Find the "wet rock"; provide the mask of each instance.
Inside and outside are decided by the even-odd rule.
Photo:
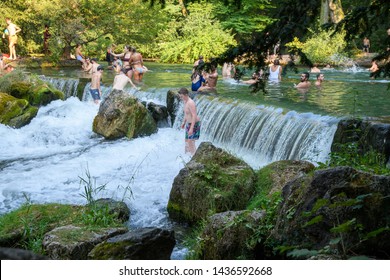
[[[110,238],[98,245],[90,252],[89,257],[91,259],[100,259],[121,260],[125,259],[138,260],[166,260],[170,259],[170,256],[175,245],[175,241],[174,232],[172,231],[156,228],[142,228],[138,229],[135,229],[127,233]]]
[[[334,254],[345,258],[349,256],[364,255],[377,258],[389,258],[390,246],[390,176],[380,176],[358,171],[349,167],[340,167],[317,171],[312,175],[307,175],[296,179],[287,184],[283,189],[283,202],[277,214],[277,221],[270,237],[284,246],[294,246],[301,249],[318,250],[326,248]]]
[[[42,243],[44,250],[51,259],[62,260],[68,259],[71,260],[83,260],[87,259],[88,253],[98,244],[111,237],[127,232],[128,228],[108,228],[92,229],[85,227],[80,227],[72,225],[65,226],[56,228],[45,234]]]
[[[30,123],[30,122],[37,114],[38,108],[30,105],[28,101],[24,99],[19,99],[5,93],[0,93],[0,123],[16,128],[19,128]]]
[[[265,211],[230,211],[216,214],[210,217],[205,228],[200,236],[203,241],[202,255],[203,259],[220,260],[249,259],[255,259],[258,241],[256,232],[261,224],[261,220],[265,217]]]
[[[122,137],[133,138],[150,135],[157,132],[157,125],[148,111],[137,99],[123,92],[124,91],[113,90],[107,98],[101,103],[98,114],[95,118],[93,124],[93,131],[111,140],[122,138]]]
[[[175,178],[173,184],[170,194],[168,205],[168,212],[171,218],[184,222],[195,223],[205,218],[211,214],[233,210],[243,210],[254,193],[255,189],[255,174],[252,168],[242,160],[235,157],[221,149],[214,146],[208,142],[203,141],[189,163],[183,168]]]

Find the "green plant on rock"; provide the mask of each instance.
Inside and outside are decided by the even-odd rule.
[[[359,220],[353,213],[363,208],[365,204],[370,203],[367,199],[371,198],[374,194],[370,193],[356,196],[355,198],[348,198],[345,193],[339,193],[331,198],[325,199],[318,199],[310,211],[303,212],[301,216],[311,220],[301,226],[308,229],[312,226],[317,224],[324,223],[325,219],[332,219],[333,225],[327,230],[331,237],[326,245],[316,250],[309,248],[304,248],[297,246],[278,246],[279,253],[287,252],[288,257],[299,259],[306,259],[323,255],[328,256],[325,258],[338,259],[370,259],[367,256],[356,254],[355,251],[361,244],[374,239],[381,234],[390,231],[390,227],[387,225],[368,232]],[[351,215],[344,215],[345,211],[353,214]],[[327,218],[324,217],[324,213],[327,213]]]
[[[358,142],[351,142],[347,143],[334,145],[337,147],[337,151],[329,153],[329,159],[324,163],[319,163],[318,169],[341,166],[349,166],[362,171],[373,173],[373,174],[390,175],[390,169],[386,168],[386,160],[384,155],[378,152],[371,149],[365,153],[362,151]]]
[[[116,225],[118,223],[113,213],[110,213],[108,206],[103,206],[96,204],[96,197],[98,194],[106,189],[107,183],[99,186],[96,185],[96,179],[93,179],[90,173],[88,167],[86,170],[86,178],[80,177],[79,175],[80,183],[84,188],[84,192],[80,195],[87,200],[87,205],[82,215],[81,219],[84,224],[91,226],[95,226],[108,227],[112,225]]]

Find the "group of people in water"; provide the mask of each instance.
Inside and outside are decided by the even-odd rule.
[[[113,84],[113,89],[119,90],[123,90],[128,83],[134,88],[138,89],[131,79],[134,79],[135,83],[141,83],[143,78],[144,73],[149,70],[144,65],[142,55],[133,47],[126,45],[124,48],[123,52],[118,54],[114,53],[112,48],[108,48],[107,51],[106,59],[109,64],[107,68],[112,69],[116,72]],[[96,58],[90,58],[83,55],[81,49],[81,45],[77,45],[75,51],[76,59],[81,62],[83,71],[91,75],[91,80],[90,93],[95,103],[99,105],[101,98],[101,93],[100,84],[102,73],[104,69],[98,62]]]

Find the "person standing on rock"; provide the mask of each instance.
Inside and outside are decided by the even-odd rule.
[[[184,129],[185,127],[185,152],[194,155],[196,150],[195,141],[199,139],[200,133],[201,124],[199,116],[197,114],[196,105],[194,101],[189,97],[189,91],[185,88],[181,88],[179,91],[179,95],[181,99],[184,103],[184,119],[181,128]]]

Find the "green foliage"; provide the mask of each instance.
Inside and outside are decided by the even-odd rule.
[[[390,173],[390,169],[386,168],[386,161],[384,155],[372,150],[370,150],[364,154],[361,150],[358,143],[354,142],[336,145],[338,151],[329,153],[329,160],[324,163],[319,164],[318,168],[324,168],[342,166],[350,166],[359,170],[360,170],[376,174],[389,175]]]
[[[246,36],[254,32],[258,32],[262,31],[265,27],[273,21],[269,16],[267,12],[271,7],[272,9],[271,1],[267,0],[244,0],[237,3],[228,1],[222,2],[216,1],[215,6],[215,14],[217,18],[221,21],[221,24],[224,29],[230,29],[239,36]]]
[[[295,37],[293,41],[286,44],[286,48],[287,46],[291,52],[295,52],[298,50],[302,51],[306,56],[312,63],[316,63],[327,64],[327,63],[336,64],[338,63],[337,58],[336,60],[337,55],[341,54],[346,46],[346,43],[344,39],[345,35],[345,31],[335,34],[334,35],[332,30],[320,30],[317,32],[311,30],[311,36],[306,41],[302,43],[299,39]]]
[[[92,177],[87,167],[86,172],[86,179],[79,176],[80,180],[80,184],[84,186],[84,192],[80,195],[87,200],[87,205],[81,217],[81,220],[85,225],[106,227],[113,226],[119,224],[115,217],[116,214],[110,213],[108,206],[103,206],[96,204],[96,196],[101,192],[105,190],[107,183],[99,186],[96,185],[96,180],[92,178]]]
[[[32,204],[28,196],[26,194],[26,203],[18,209],[2,216],[0,216],[0,235],[3,240],[8,238],[13,241],[17,240],[15,246],[36,252],[34,253],[42,254],[42,242],[44,234],[56,227],[66,225],[76,221],[82,213],[81,211],[82,207],[66,205],[54,204],[36,205]]]
[[[188,5],[189,15],[186,17],[174,17],[166,30],[160,33],[158,37],[160,58],[162,62],[179,63],[192,63],[198,59],[199,55],[203,55],[206,60],[221,55],[228,47],[236,44],[229,30],[225,31],[222,28],[220,22],[213,17],[213,5],[208,3],[199,4],[195,3]],[[178,5],[175,9],[178,14],[179,10]]]

